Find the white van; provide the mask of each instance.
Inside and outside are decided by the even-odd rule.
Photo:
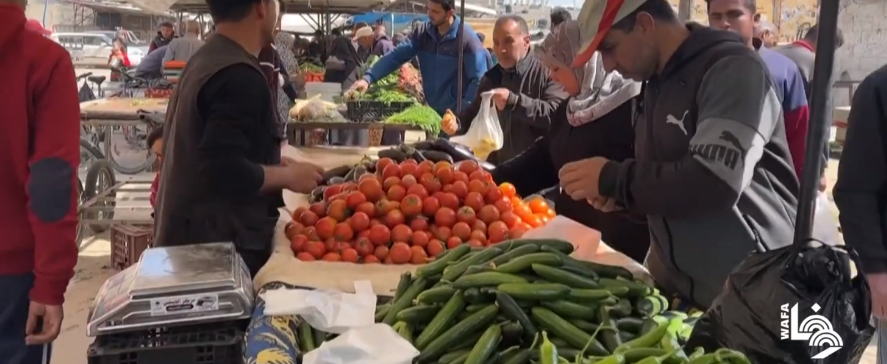
[[[62,32],[60,33],[54,33],[50,36],[55,42],[63,46],[71,55],[72,59],[90,61],[98,63],[107,62],[113,48],[113,39],[107,35],[102,33],[68,33]],[[144,51],[131,48],[127,54],[133,67],[139,64],[144,55]]]

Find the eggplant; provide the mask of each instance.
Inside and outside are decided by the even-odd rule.
[[[431,141],[426,140],[422,140],[415,143],[414,147],[415,149],[424,151],[427,150],[432,150],[434,147],[434,143]]]
[[[440,138],[434,141],[434,149],[445,153],[449,154],[455,162],[466,160],[476,160],[472,150],[467,147],[452,143],[445,139]]]
[[[332,180],[337,177],[343,178],[353,169],[349,166],[346,165],[334,168],[327,171],[323,174],[323,180],[324,184],[336,184]]]
[[[452,164],[454,159],[448,154],[440,151],[432,150],[427,150],[421,152],[426,159],[436,163],[439,162],[444,161],[448,162]]]
[[[378,156],[381,158],[389,158],[393,160],[398,163],[404,162],[407,158],[406,154],[400,150],[396,149],[387,149],[378,152]]]

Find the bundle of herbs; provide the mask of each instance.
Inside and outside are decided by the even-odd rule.
[[[426,132],[436,136],[441,132],[440,122],[441,118],[439,114],[429,106],[416,104],[403,111],[389,117],[385,121],[385,123],[392,124],[398,124],[409,125],[420,128]]]

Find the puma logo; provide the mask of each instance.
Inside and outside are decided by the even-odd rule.
[[[737,137],[732,133],[728,131],[722,131],[719,137],[719,140],[722,140],[732,145],[735,149],[739,151],[743,159],[746,157],[747,151],[742,145]]]
[[[670,114],[667,115],[666,119],[666,123],[676,125],[685,135],[689,135],[684,125],[684,120],[688,114],[689,111],[685,111],[682,116],[681,119],[678,119],[674,116]]]

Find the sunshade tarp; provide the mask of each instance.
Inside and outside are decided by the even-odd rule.
[[[287,12],[294,13],[321,13],[328,11],[331,13],[358,13],[389,5],[391,0],[282,0],[281,3],[286,6]],[[165,12],[169,10],[175,11],[196,12],[207,11],[207,6],[205,0],[127,0],[127,2],[146,11],[161,13]]]

